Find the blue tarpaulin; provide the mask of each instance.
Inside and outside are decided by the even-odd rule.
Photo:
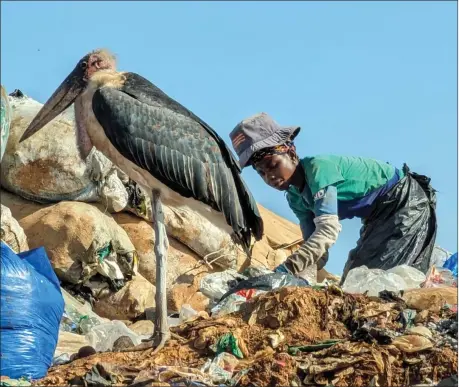
[[[456,251],[456,253],[450,256],[445,262],[443,266],[443,267],[448,269],[452,272],[455,277],[458,277],[458,254]]]
[[[58,279],[55,274],[43,247],[17,254],[1,241],[1,278],[0,299],[1,303],[0,324],[0,349],[1,355],[0,364],[1,374],[17,380],[22,377],[37,379],[44,377],[52,362],[58,339],[59,325],[64,309],[64,300],[61,293]]]

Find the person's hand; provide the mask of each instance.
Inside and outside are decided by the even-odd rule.
[[[301,277],[295,275],[289,270],[287,268],[284,263],[279,265],[274,269],[275,274],[276,273],[280,273],[293,275],[298,279],[305,282],[304,283],[305,285],[309,285],[309,282],[305,279]]]

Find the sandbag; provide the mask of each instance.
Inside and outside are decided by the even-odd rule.
[[[60,279],[70,284],[84,284],[90,288],[93,284],[89,282],[96,274],[105,279],[107,284],[117,289],[122,287],[127,279],[131,278],[137,272],[137,261],[135,249],[126,233],[114,220],[110,215],[103,212],[96,205],[80,202],[61,202],[51,206],[47,206],[20,219],[20,223],[28,237],[30,247],[46,246],[50,261],[56,273]]]
[[[29,249],[26,236],[22,228],[17,221],[13,216],[9,208],[1,204],[1,240],[5,242],[14,252],[18,253],[30,250]]]
[[[8,98],[12,109],[12,114],[9,137],[1,167],[0,182],[4,188],[27,199],[42,203],[50,203],[66,200],[76,200],[88,202],[102,201],[110,211],[119,211],[126,207],[128,198],[127,193],[119,176],[119,172],[107,158],[93,148],[86,161],[82,160],[77,146],[74,120],[73,105],[49,123],[40,131],[26,141],[17,143],[31,121],[43,105],[24,95],[19,91]]]
[[[156,284],[156,259],[154,251],[155,236],[153,224],[127,213],[112,214],[115,220],[126,232],[134,246],[139,260],[138,268],[138,272],[146,278],[151,284]],[[185,282],[191,285],[196,275],[203,275],[210,270],[203,262],[200,257],[180,242],[169,236],[169,247],[167,255],[167,273],[166,286],[169,290],[176,284]]]
[[[8,96],[5,89],[2,84],[1,89],[1,98],[0,121],[1,126],[0,139],[0,160],[2,159],[5,151],[9,135],[11,120],[11,108],[9,102]]]
[[[457,305],[458,299],[457,288],[453,287],[441,287],[439,288],[427,288],[413,289],[405,291],[402,298],[406,303],[408,308],[417,310],[418,311],[427,311],[439,313],[445,304],[452,305]]]
[[[435,209],[436,205],[436,199],[435,190],[431,187],[429,178],[410,172],[405,164],[404,169],[405,175],[387,194],[377,200],[373,212],[364,222],[357,245],[350,253],[341,280],[342,284],[350,270],[364,265],[371,269],[381,269],[386,270],[404,264],[414,267],[425,274],[428,270],[436,236],[437,226]]]
[[[1,279],[0,296],[1,302],[0,325],[0,345],[1,351],[0,364],[1,374],[14,379],[25,377],[36,379],[44,377],[51,364],[57,344],[59,325],[64,309],[64,301],[60,291],[59,282],[52,269],[45,251],[43,247],[16,255],[4,242],[1,242]]]

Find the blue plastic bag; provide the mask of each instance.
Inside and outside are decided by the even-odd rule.
[[[61,293],[59,282],[52,268],[47,255],[43,247],[18,254],[13,251],[5,243],[1,241],[1,264],[0,268],[1,278],[0,299],[1,303],[0,326],[0,349],[1,355],[0,364],[1,374],[17,380],[22,377],[30,379],[38,379],[44,377],[52,363],[53,356],[57,345],[59,330],[59,325],[64,309],[64,300]]]
[[[445,262],[443,266],[443,268],[446,268],[450,270],[457,279],[458,275],[458,254],[456,251],[456,253],[450,256]]]

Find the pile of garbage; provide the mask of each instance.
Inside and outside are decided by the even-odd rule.
[[[168,253],[167,300],[172,337],[167,346],[153,356],[151,350],[127,351],[152,335],[155,312],[155,257],[153,249],[155,237],[151,221],[151,203],[148,195],[95,149],[83,161],[76,146],[72,106],[29,140],[20,144],[18,140],[42,105],[17,90],[8,96],[2,86],[1,135],[1,266],[1,385],[169,386],[184,385],[270,386],[274,385],[395,386],[421,384],[433,385],[457,373],[457,256],[436,246],[427,275],[404,265],[386,271],[361,267],[350,271],[343,285],[339,288],[340,278],[323,269],[312,272],[308,281],[271,271],[302,243],[300,227],[259,206],[265,225],[265,236],[253,246],[251,259],[235,244],[232,237],[192,210],[165,206],[165,219],[170,245]]]

